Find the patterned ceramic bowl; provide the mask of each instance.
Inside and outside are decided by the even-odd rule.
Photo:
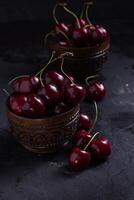
[[[32,152],[42,154],[54,152],[59,149],[64,145],[70,142],[71,141],[74,134],[77,129],[78,122],[79,118],[79,112],[80,108],[78,104],[77,106],[73,108],[67,112],[59,115],[48,118],[40,119],[31,119],[19,116],[13,113],[9,110],[7,112],[8,120],[10,125],[11,131],[13,135],[18,141],[21,144],[28,150]]]
[[[73,57],[69,56],[65,57],[65,61],[64,68],[65,72],[67,72],[73,75],[77,78],[78,81],[83,82],[87,76],[91,76],[96,74],[100,72],[102,69],[102,67],[105,62],[107,58],[107,53],[110,47],[110,39],[107,40],[100,45],[98,45],[90,47],[80,48],[68,47],[64,47],[60,45],[55,41],[54,40],[48,41],[48,47],[50,51],[55,51],[57,55],[57,56],[62,54],[66,52],[70,52],[73,53],[74,56]]]

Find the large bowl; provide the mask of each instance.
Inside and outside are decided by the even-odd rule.
[[[79,112],[80,108],[78,104],[77,106],[73,108],[67,112],[59,115],[48,118],[40,119],[31,119],[19,116],[13,113],[9,110],[7,110],[7,114],[9,123],[10,125],[11,131],[13,135],[18,141],[21,144],[28,150],[32,152],[42,154],[54,152],[56,151],[71,141],[74,134],[76,132],[79,118]]]
[[[110,39],[107,39],[106,41],[99,45],[94,46],[90,47],[81,48],[69,47],[64,47],[60,45],[54,40],[49,40],[48,45],[49,50],[51,51],[55,51],[57,55],[57,56],[66,52],[70,52],[73,53],[74,57],[68,56],[65,57],[65,61],[64,68],[65,72],[69,73],[75,76],[81,83],[81,81],[83,82],[87,76],[91,76],[96,74],[100,72],[102,69],[103,64],[106,62],[107,57],[107,53],[110,47]]]

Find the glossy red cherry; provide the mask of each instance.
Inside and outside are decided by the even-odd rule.
[[[85,32],[85,36],[87,44],[88,45],[90,46],[94,44],[94,42],[92,38],[92,34],[95,29],[95,27],[93,26],[89,26],[84,28],[83,29],[84,34]]]
[[[88,167],[89,163],[90,165],[91,157],[90,152],[87,152],[82,150],[78,147],[74,147],[76,148],[73,148],[69,157],[69,165],[70,169],[74,170],[75,171],[80,170],[84,168]]]
[[[46,111],[45,105],[42,99],[37,95],[32,94],[26,95],[20,95],[22,94],[18,95],[20,94],[12,96],[9,99],[9,104],[8,102],[9,107],[13,113],[17,114],[18,115],[30,118],[39,118],[45,115],[45,111]]]
[[[105,159],[111,154],[111,144],[108,139],[104,137],[101,137],[93,141],[90,147],[90,150],[93,158],[96,159],[102,159],[100,160]]]
[[[61,102],[57,104],[54,110],[54,114],[58,115],[66,112],[71,108],[63,102]]]
[[[80,114],[79,123],[79,128],[82,129],[89,130],[90,129],[92,125],[92,121],[90,117],[84,114]]]
[[[22,93],[33,93],[37,91],[40,86],[40,82],[39,78],[35,77],[37,76],[32,76],[28,75],[26,76],[22,76],[15,79],[8,84],[13,88],[13,89],[15,92]]]
[[[106,41],[109,37],[109,35],[107,31],[104,27],[97,25],[96,24],[96,29],[97,29],[99,34],[99,38],[100,42],[102,42]]]
[[[52,83],[56,85],[59,89],[63,88],[64,84],[64,79],[63,75],[56,71],[50,70],[52,71],[49,71],[44,74],[43,75],[43,83],[46,84],[51,84]]]
[[[101,82],[97,81],[93,81],[89,83],[87,87],[87,96],[92,100],[98,101],[105,97],[106,93],[106,90],[104,86]]]
[[[70,37],[72,28],[72,26],[68,24],[67,26],[65,23],[58,23],[60,24],[56,24],[55,27],[56,34],[59,35],[60,40],[61,39],[65,39],[64,34],[63,36],[62,32],[68,37]]]
[[[57,104],[59,100],[60,96],[60,93],[57,87],[53,84],[46,84],[38,90],[37,94],[42,97],[43,101],[44,100],[48,106],[52,106]]]
[[[64,99],[67,104],[71,106],[73,106],[79,103],[84,99],[85,95],[85,89],[83,87],[73,83],[71,84],[66,85],[65,89],[64,90]]]
[[[84,47],[86,42],[86,37],[85,33],[82,28],[74,28],[72,32],[72,38],[73,42],[76,47]]]
[[[75,145],[81,147],[79,148],[83,148],[88,144],[92,137],[87,131],[83,130],[78,130],[80,131],[76,132],[74,139],[74,141]]]

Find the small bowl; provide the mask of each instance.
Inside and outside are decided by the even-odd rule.
[[[107,53],[110,47],[110,38],[107,39],[107,40],[99,45],[94,46],[90,47],[79,48],[71,47],[64,47],[60,45],[53,39],[48,41],[48,49],[51,51],[55,51],[57,56],[66,52],[70,52],[73,53],[74,56],[67,56],[65,57],[65,61],[64,68],[65,72],[69,73],[73,75],[81,82],[83,82],[87,76],[91,76],[96,74],[100,72],[102,69],[103,64],[106,62],[107,57]]]
[[[51,153],[56,151],[61,148],[66,144],[70,142],[77,129],[79,117],[79,113],[80,107],[81,106],[77,105],[69,111],[59,115],[47,118],[39,119],[31,119],[19,116],[13,113],[8,109],[7,111],[7,115],[11,130],[11,131],[13,135],[22,146],[26,149],[32,152],[42,154]]]

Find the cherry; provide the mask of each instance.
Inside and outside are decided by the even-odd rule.
[[[93,81],[89,83],[88,82],[87,91],[87,96],[92,100],[98,101],[105,97],[106,94],[106,90],[104,86],[101,82],[97,81]]]
[[[107,40],[109,36],[107,31],[105,31],[107,30],[102,27],[98,25],[95,26],[91,28],[90,26],[90,29],[92,29],[91,39],[93,44],[99,44]]]
[[[76,148],[73,148],[69,157],[69,165],[70,169],[75,170],[80,170],[87,167],[90,163],[91,159],[91,157],[90,152],[87,152],[82,150],[78,147],[74,147]]]
[[[49,84],[51,83],[55,84],[60,90],[64,85],[64,79],[63,75],[56,71],[51,70],[51,71],[46,72],[48,73],[43,74],[43,83],[45,84]]]
[[[73,42],[76,47],[81,47],[85,46],[86,42],[86,37],[85,30],[84,32],[82,28],[74,28],[72,32],[72,38]]]
[[[71,75],[70,74],[67,78],[66,76],[64,83],[65,81],[65,85],[70,84],[72,81],[73,83],[76,82],[76,78]],[[68,79],[68,77],[69,77],[69,78]]]
[[[90,151],[93,158],[102,160],[107,158],[111,153],[111,144],[108,139],[104,137],[101,137],[93,141],[92,142],[92,143],[90,147]]]
[[[92,120],[89,118],[90,117],[84,114],[80,114],[79,123],[79,128],[82,129],[89,130],[90,129],[92,125]]]
[[[8,105],[12,112],[18,115],[22,115],[23,111],[23,106],[26,104],[27,100],[27,96],[25,95],[17,94],[19,95],[14,95],[9,97],[8,101]]]
[[[67,104],[73,106],[79,103],[84,99],[85,95],[85,89],[83,87],[73,83],[69,84],[67,84],[64,90],[64,99]]]
[[[102,42],[106,41],[109,37],[109,35],[106,29],[101,26],[97,25],[96,26],[97,31],[98,30],[100,42]]]
[[[61,114],[66,112],[71,108],[63,102],[59,102],[61,103],[57,104],[54,110],[54,114],[59,115],[57,114]]]
[[[86,41],[88,45],[93,45],[94,43],[94,41],[92,37],[93,32],[95,29],[95,27],[93,26],[88,26],[84,28],[83,29],[84,34],[85,32]]]
[[[64,23],[59,23],[55,25],[55,28],[56,34],[60,37],[58,38],[65,39],[64,35],[62,34],[64,34],[68,37],[70,37],[71,33],[72,27],[71,25],[67,25]]]
[[[9,101],[9,107],[13,113],[14,113],[21,116],[32,118],[39,118],[45,115],[45,109],[46,111],[45,105],[42,99],[37,95],[31,94],[27,95],[17,94],[19,95],[10,96]]]
[[[59,100],[60,94],[60,93],[57,87],[53,84],[47,84],[43,86],[38,90],[37,94],[42,97],[42,98],[46,103],[48,106],[52,106],[57,104]]]
[[[39,78],[38,78],[35,76],[30,76],[29,75],[25,76],[19,77],[11,81],[10,81],[9,85],[13,88],[15,92],[22,93],[32,93],[37,91],[40,86],[40,82]]]
[[[78,147],[83,148],[88,144],[92,137],[87,131],[83,130],[79,130],[75,135],[74,138],[74,144],[75,142],[76,146],[80,146]]]

